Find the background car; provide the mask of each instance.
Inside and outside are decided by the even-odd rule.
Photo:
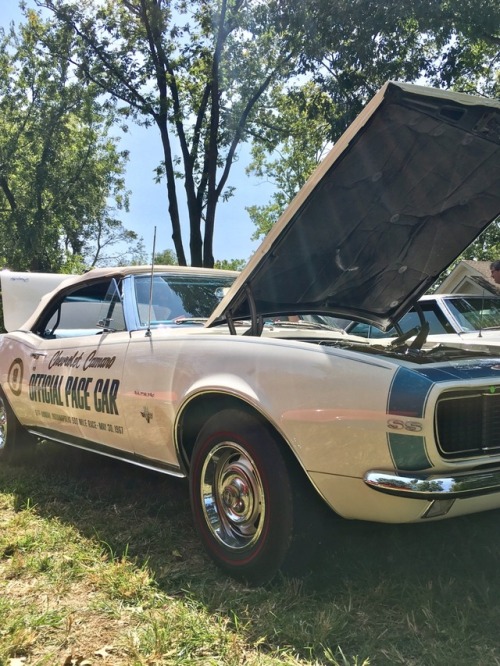
[[[468,343],[489,345],[496,344],[500,345],[500,297],[488,294],[484,296],[465,294],[436,294],[423,296],[419,299],[418,306],[425,320],[429,325],[428,342],[454,343],[459,341]],[[412,308],[399,320],[397,328],[391,327],[386,332],[373,325],[360,322],[344,322],[344,330],[350,334],[371,339],[381,340],[401,335],[421,327],[421,318],[416,308]]]

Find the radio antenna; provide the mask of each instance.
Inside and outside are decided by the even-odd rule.
[[[151,262],[151,266],[150,287],[149,294],[148,317],[148,323],[147,327],[146,336],[151,336],[151,319],[152,309],[153,287],[154,270],[155,260],[156,234],[156,225],[154,228],[153,244],[153,248]]]

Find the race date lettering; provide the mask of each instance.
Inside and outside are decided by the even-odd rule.
[[[63,387],[64,376],[60,375],[34,374],[30,376],[29,387],[29,399],[35,402],[62,406],[101,413],[118,415],[117,397],[119,389],[120,381],[116,379],[97,379],[94,384],[94,379],[89,377],[68,377]]]

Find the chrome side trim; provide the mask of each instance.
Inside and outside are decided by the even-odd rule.
[[[367,485],[376,490],[389,494],[398,496],[431,501],[435,499],[456,499],[474,497],[500,492],[500,467],[486,470],[475,470],[456,474],[449,476],[430,474],[413,474],[372,470],[364,474],[364,480]]]
[[[46,440],[84,450],[97,455],[102,455],[123,462],[129,463],[142,468],[180,478],[185,478],[186,474],[177,466],[139,456],[131,452],[124,451],[79,438],[68,436],[64,437],[64,433],[56,433],[52,431],[41,428],[27,428],[26,431],[42,440]]]

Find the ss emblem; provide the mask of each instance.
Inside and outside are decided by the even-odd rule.
[[[389,419],[387,423],[388,428],[395,430],[402,430],[412,432],[420,432],[422,429],[422,425],[418,422],[408,420],[398,419]]]

